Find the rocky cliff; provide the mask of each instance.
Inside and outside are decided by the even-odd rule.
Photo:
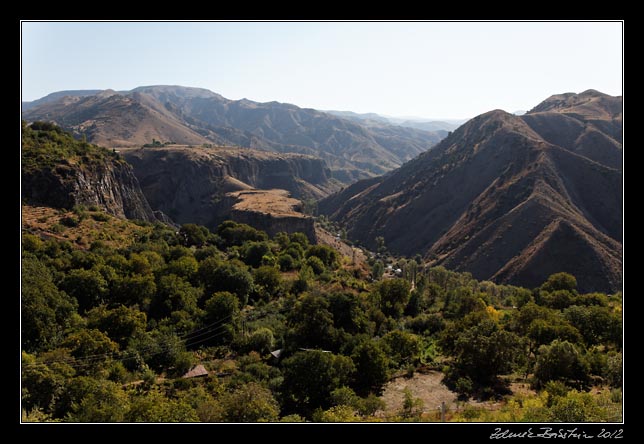
[[[300,202],[288,196],[288,192],[281,190],[246,190],[228,193],[224,199],[225,208],[221,215],[221,219],[231,219],[237,222],[247,224],[257,229],[266,231],[271,237],[280,232],[292,233],[299,232],[306,234],[312,244],[318,243],[313,218],[300,213]]]
[[[329,172],[324,162],[311,156],[292,154],[284,154],[229,147],[202,148],[179,146],[170,146],[158,148],[123,149],[122,154],[133,167],[144,194],[152,207],[167,214],[178,223],[197,223],[213,228],[222,220],[222,214],[230,209],[231,203],[225,200],[226,193],[253,189],[284,189],[296,198],[320,198],[339,188],[328,177]]]
[[[118,154],[74,139],[68,134],[61,132],[59,128],[47,124],[43,125],[34,125],[35,129],[23,127],[22,186],[22,199],[27,203],[69,209],[77,205],[97,205],[114,216],[155,222],[156,217],[144,196],[131,167]]]

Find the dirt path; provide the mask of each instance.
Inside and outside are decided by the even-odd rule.
[[[438,412],[440,408],[441,402],[445,402],[447,409],[453,412],[461,409],[467,404],[490,410],[498,409],[503,404],[500,402],[481,402],[470,400],[466,402],[458,402],[456,393],[451,391],[441,382],[443,378],[443,373],[436,371],[427,371],[423,373],[416,373],[413,377],[409,378],[403,376],[395,378],[386,384],[381,397],[386,403],[386,407],[384,412],[384,416],[394,415],[401,410],[404,398],[404,391],[407,386],[411,392],[413,397],[422,399],[424,404],[423,411],[427,413],[432,412]]]
[[[386,402],[385,415],[395,414],[401,410],[404,398],[404,390],[408,387],[414,398],[419,398],[423,400],[424,404],[423,412],[436,411],[440,408],[441,402],[445,402],[450,411],[456,409],[457,395],[441,383],[443,376],[442,372],[432,371],[425,373],[416,373],[411,379],[403,376],[396,378],[386,384],[381,398]]]

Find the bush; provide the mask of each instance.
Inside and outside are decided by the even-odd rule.
[[[537,387],[543,386],[549,381],[561,381],[573,387],[585,387],[589,381],[589,364],[576,346],[566,341],[555,340],[549,345],[542,345],[539,349],[534,373],[535,383]]]
[[[330,247],[325,245],[313,245],[308,248],[306,252],[305,257],[308,259],[315,257],[319,258],[326,267],[333,269],[337,268],[339,264],[339,257],[337,251]]]
[[[179,235],[182,240],[183,244],[188,247],[193,246],[201,247],[205,244],[211,232],[206,227],[199,225],[190,223],[182,225],[179,231]]]
[[[290,255],[286,253],[284,253],[278,257],[278,264],[281,271],[290,271],[296,268],[297,263],[296,262],[294,258]]]
[[[22,239],[22,246],[24,251],[28,251],[34,253],[41,251],[43,248],[43,243],[41,239],[37,236],[30,234],[23,234]]]
[[[259,384],[251,382],[233,392],[225,395],[222,400],[222,405],[224,410],[223,414],[225,421],[238,422],[269,422],[278,420],[279,406],[270,391]]]
[[[269,256],[272,253],[270,245],[266,242],[248,242],[243,245],[242,250],[242,258],[245,263],[251,267],[256,268],[262,265],[262,261],[265,256]]]
[[[320,258],[315,256],[312,256],[307,259],[306,263],[313,271],[316,275],[320,275],[325,272],[325,267],[323,262]]]
[[[95,221],[104,222],[106,222],[110,220],[110,216],[108,214],[104,213],[92,213],[91,216]]]
[[[250,349],[262,354],[266,354],[272,351],[274,347],[275,343],[273,332],[269,328],[263,327],[252,332],[248,339],[248,346]]]
[[[255,270],[253,274],[255,286],[255,290],[262,299],[268,300],[278,295],[282,288],[282,281],[281,276],[278,270],[271,266],[266,266],[264,265]]]
[[[81,221],[77,218],[72,216],[66,216],[62,218],[61,217],[60,222],[61,224],[67,227],[77,227]]]
[[[541,287],[541,289],[547,292],[552,292],[561,290],[565,290],[571,292],[576,291],[577,286],[577,282],[576,278],[572,275],[567,273],[561,272],[549,276],[545,283]]]

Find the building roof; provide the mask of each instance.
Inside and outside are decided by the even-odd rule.
[[[278,349],[276,350],[275,350],[270,353],[274,358],[279,359],[282,353],[282,349]]]
[[[182,378],[191,378],[203,376],[207,376],[208,372],[203,365],[199,364],[183,375]]]

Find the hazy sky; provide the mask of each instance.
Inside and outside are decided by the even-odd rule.
[[[583,91],[591,88],[613,95],[622,95],[622,22],[497,23],[453,22],[374,23],[368,22],[298,23],[204,22],[190,23],[164,22],[124,22],[118,23],[84,22],[23,22],[22,27],[22,100],[33,100],[55,91],[70,89],[106,89],[125,90],[144,85],[168,84],[207,88],[228,98],[286,102],[305,107],[433,118],[466,118],[497,108],[510,112],[529,109],[552,94]]]

